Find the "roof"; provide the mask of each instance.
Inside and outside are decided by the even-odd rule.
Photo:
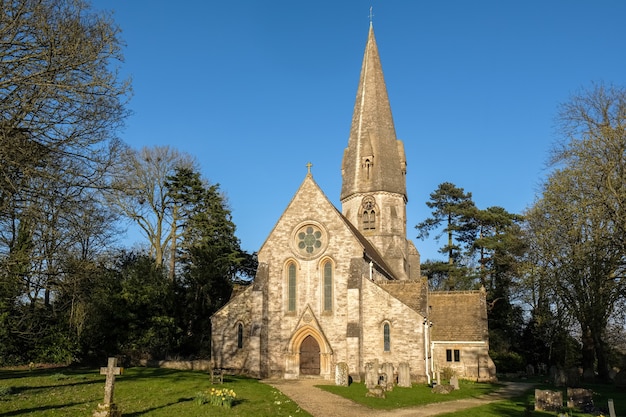
[[[403,147],[397,139],[390,105],[377,46],[372,25],[370,25],[355,103],[348,146],[345,150],[342,169],[344,173],[341,194],[342,201],[356,193],[384,191],[406,195],[406,183],[404,172],[406,164]]]
[[[433,341],[488,341],[488,329],[485,290],[475,291],[430,292],[428,295],[429,313],[428,319],[432,322],[431,336]]]
[[[382,282],[378,281],[377,284],[391,295],[412,309],[424,316],[425,316],[427,296],[426,298],[427,283],[426,279],[421,279],[419,280],[402,280]]]

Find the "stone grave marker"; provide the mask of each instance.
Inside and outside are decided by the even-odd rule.
[[[369,362],[365,364],[365,384],[368,389],[371,389],[378,386],[379,378],[378,362],[376,361],[374,362]]]
[[[453,388],[454,390],[458,390],[460,389],[458,377],[454,375],[450,378],[450,384]]]
[[[582,411],[591,410],[593,409],[593,391],[588,389],[578,388],[567,388],[567,407],[571,408],[575,408]]]
[[[409,364],[405,362],[400,362],[398,368],[398,386],[402,387],[406,387],[410,388],[411,386],[410,369]]]
[[[336,364],[335,380],[335,384],[339,386],[345,386],[345,387],[349,386],[349,373],[348,364],[344,362],[340,362]]]
[[[394,386],[396,382],[394,379],[394,367],[392,363],[386,362],[382,364],[381,371],[382,373],[386,374],[387,378],[386,383],[386,391],[392,391]]]
[[[117,366],[117,358],[113,357],[108,358],[108,366],[100,368],[100,375],[106,375],[104,399],[102,404],[98,404],[97,410],[93,412],[93,417],[121,417],[121,411],[119,410],[114,402],[114,392],[115,376],[119,375],[123,372],[123,368]]]
[[[609,399],[608,401],[608,405],[610,417],[616,417],[615,409],[614,407],[614,403],[613,399]]]
[[[563,393],[560,391],[556,391],[535,389],[535,411],[556,411],[560,410],[563,406]]]

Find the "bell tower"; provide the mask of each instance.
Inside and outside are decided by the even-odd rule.
[[[415,247],[406,240],[406,158],[402,142],[397,139],[379,55],[371,21],[364,55],[354,108],[348,145],[344,152],[342,166],[342,184],[341,195],[342,213],[379,251],[393,270],[395,276],[399,279],[406,279],[415,276],[410,270],[409,252]],[[419,275],[419,259],[416,268]]]

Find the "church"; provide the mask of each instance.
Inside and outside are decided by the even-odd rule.
[[[240,291],[235,291],[229,302],[212,316],[212,361],[215,366],[231,372],[262,378],[296,379],[307,378],[334,379],[337,364],[345,364],[353,381],[362,381],[368,364],[409,365],[411,381],[431,383],[437,373],[449,368],[460,378],[482,381],[495,379],[495,367],[489,356],[486,295],[484,290],[440,292],[429,291],[426,278],[421,276],[419,251],[407,237],[406,207],[407,203],[406,178],[407,162],[403,143],[397,139],[373,27],[370,23],[348,142],[343,154],[342,168],[341,211],[332,204],[309,172],[258,252],[258,268],[254,282]]]

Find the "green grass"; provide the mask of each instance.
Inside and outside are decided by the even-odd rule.
[[[426,385],[415,385],[411,388],[394,387],[393,391],[387,392],[385,399],[374,398],[365,396],[368,390],[363,383],[354,383],[347,387],[328,385],[323,385],[317,386],[320,388],[343,397],[370,408],[377,409],[391,409],[423,405],[433,403],[478,397],[492,392],[500,387],[500,385],[484,383],[475,383],[467,381],[460,381],[460,390],[454,391],[448,394],[435,394],[431,392],[431,388]]]
[[[500,417],[504,416],[511,417],[554,417],[559,414],[555,412],[546,412],[534,411],[534,388],[524,394],[510,400],[500,401],[452,413],[441,414],[439,417]],[[624,392],[619,392],[613,385],[591,384],[584,387],[593,390],[594,394],[594,403],[596,407],[608,410],[607,402],[610,398],[614,399],[615,410],[617,416],[626,416],[626,396]],[[571,417],[582,417],[595,416],[598,414],[587,414],[573,410],[566,409],[562,411]],[[535,388],[540,389],[559,390],[563,391],[563,398],[566,399],[566,389],[552,386],[541,383],[537,383]],[[603,416],[608,417],[608,411]]]
[[[276,389],[253,379],[240,377],[226,376],[223,385],[210,383],[210,378],[206,373],[198,372],[148,368],[131,368],[125,370],[123,375],[117,377],[115,385],[115,401],[125,417],[165,417],[192,416],[202,417],[235,416],[246,417],[250,416],[270,417],[277,416],[310,417],[310,415]],[[89,417],[103,399],[105,377],[95,370],[58,368],[50,370],[0,370],[0,417],[27,416],[45,416]],[[238,397],[230,409],[195,402],[196,393],[213,387],[233,389]]]

